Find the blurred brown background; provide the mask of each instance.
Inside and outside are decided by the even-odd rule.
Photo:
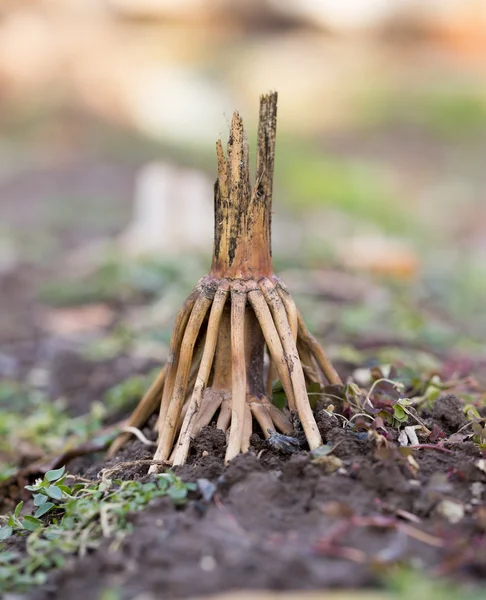
[[[259,94],[272,88],[279,91],[274,244],[277,267],[288,269],[290,281],[308,304],[311,323],[323,330],[396,334],[481,351],[481,336],[486,331],[485,300],[486,215],[484,153],[486,134],[486,6],[482,0],[396,0],[356,0],[339,3],[329,0],[14,0],[0,6],[0,256],[2,312],[0,336],[7,341],[48,329],[45,311],[38,311],[39,289],[52,280],[83,281],[109,260],[125,264],[135,257],[152,256],[183,278],[181,297],[208,262],[212,239],[211,183],[215,173],[214,141],[220,135],[225,139],[233,109],[239,109],[253,138]],[[376,275],[387,291],[368,293],[376,283]],[[95,296],[78,298],[78,304],[105,299]],[[45,302],[64,303],[53,291]],[[355,302],[336,310],[335,300]],[[334,302],[326,312],[321,298]]]

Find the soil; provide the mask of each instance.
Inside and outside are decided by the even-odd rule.
[[[342,420],[330,415],[319,402],[315,413],[324,442],[333,446],[331,455],[315,459],[304,449],[288,456],[269,446],[258,433],[253,434],[250,452],[224,466],[225,435],[213,426],[206,427],[196,439],[187,465],[174,471],[184,480],[199,483],[185,507],[175,507],[168,498],[156,499],[144,511],[132,516],[133,530],[115,551],[108,540],[97,550],[83,558],[74,558],[62,569],[51,573],[45,585],[26,596],[32,600],[101,598],[106,589],[117,589],[120,599],[146,598],[185,598],[238,589],[305,590],[339,588],[377,588],[397,565],[422,568],[431,576],[446,576],[466,586],[479,586],[486,576],[486,470],[479,446],[463,435],[450,438],[467,425],[462,399],[445,394],[419,416],[441,443],[413,450],[414,463],[394,449],[385,449],[363,433],[344,430]],[[110,360],[89,362],[65,340],[31,332],[31,337],[3,335],[2,354],[7,375],[19,378],[40,365],[48,372],[51,396],[67,398],[67,409],[73,416],[88,411],[93,400],[99,400],[105,390],[134,373],[147,371],[153,364],[137,364],[133,357],[119,356]],[[102,468],[117,468],[117,478],[147,480],[147,460],[152,459],[152,450],[134,438],[113,460],[106,461],[103,455],[95,454],[75,459],[68,464],[69,471],[95,480]],[[9,288],[17,315],[28,309],[36,322],[39,306],[34,294],[22,285]],[[153,422],[143,430],[147,438],[154,439]],[[398,430],[388,428],[387,435],[395,445]],[[337,365],[343,377],[349,366]]]
[[[334,445],[332,455],[341,461],[317,461],[305,450],[286,456],[268,446],[258,434],[253,434],[251,450],[224,467],[225,435],[213,426],[206,427],[196,439],[188,464],[175,472],[185,480],[199,483],[186,507],[176,507],[166,497],[152,502],[146,510],[133,516],[133,532],[125,538],[120,548],[114,552],[107,541],[98,551],[53,574],[45,586],[31,594],[32,600],[98,598],[104,589],[116,588],[124,600],[146,593],[155,598],[183,598],[237,589],[299,590],[380,586],[385,572],[397,564],[419,566],[432,574],[448,576],[467,584],[478,584],[486,575],[485,507],[478,500],[477,489],[484,489],[486,477],[478,447],[470,441],[414,450],[415,465],[399,454],[378,452],[376,443],[363,436],[343,429],[336,417],[329,417],[320,404],[315,411],[325,441]],[[146,461],[153,453],[134,439],[110,462],[98,462],[84,458],[69,467],[94,478],[101,468],[121,467],[116,476],[129,479],[148,479]],[[437,401],[427,425],[438,425],[453,434],[464,424],[457,397],[447,396]],[[465,512],[457,524],[444,507],[453,502]]]
[[[115,551],[107,540],[98,550],[50,574],[47,584],[29,594],[31,600],[102,598],[103,591],[115,588],[121,599],[184,598],[237,589],[289,590],[379,587],[398,564],[423,569],[431,576],[446,576],[467,586],[480,586],[486,575],[486,467],[478,445],[463,436],[444,443],[466,425],[462,400],[446,394],[420,416],[441,443],[412,450],[414,462],[396,450],[380,447],[366,434],[343,430],[342,422],[317,406],[316,417],[324,440],[334,448],[330,455],[315,459],[304,449],[288,456],[272,448],[258,434],[254,434],[250,451],[224,466],[225,436],[212,425],[204,429],[195,441],[187,466],[175,470],[185,480],[199,483],[186,506],[176,508],[168,498],[156,499],[147,509],[132,516],[133,530]],[[112,360],[87,363],[81,355],[79,346],[47,334],[40,324],[42,320],[36,289],[40,282],[52,277],[56,267],[21,265],[0,277],[0,376],[21,381],[38,366],[48,372],[51,397],[65,396],[70,414],[78,415],[89,410],[92,400],[100,400],[105,390],[136,372],[146,372],[154,363],[136,363],[133,357],[120,356]],[[62,222],[38,224],[43,214],[56,215],[58,206],[54,203],[48,211],[23,210],[31,219],[22,218],[16,208],[19,201],[36,207],[38,186],[45,190],[38,206],[52,202],[50,185],[73,190],[97,203],[95,214],[108,213],[117,217],[104,223],[103,234],[118,231],[129,218],[129,193],[134,170],[102,168],[88,186],[82,175],[93,170],[82,165],[66,168],[66,174],[40,173],[1,190],[0,215],[11,228],[23,224],[28,232],[53,229],[59,244],[58,252],[67,252],[92,238],[92,226],[87,221],[81,229]],[[102,468],[115,468],[120,478],[145,480],[152,450],[134,439],[110,462],[98,454],[75,459],[68,466],[69,471],[95,480]],[[469,362],[462,372],[456,359],[450,361],[451,375],[477,373],[479,363]],[[393,344],[384,340],[352,338],[354,347],[372,348]],[[392,441],[396,443],[397,430],[387,430]],[[147,427],[143,433],[153,440],[153,428]],[[336,365],[343,376],[347,374],[342,365]]]

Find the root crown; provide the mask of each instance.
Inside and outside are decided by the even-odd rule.
[[[227,433],[226,462],[249,449],[254,419],[267,439],[277,430],[286,435],[292,432],[292,422],[296,415],[301,423],[310,449],[316,448],[323,443],[307,395],[307,383],[318,382],[340,383],[339,377],[319,344],[309,332],[289,292],[281,280],[273,274],[271,254],[271,213],[277,106],[277,94],[273,92],[260,98],[256,179],[252,189],[250,182],[249,151],[242,120],[236,111],[233,117],[226,156],[220,139],[217,143],[218,177],[215,187],[215,239],[211,272],[200,280],[179,311],[173,330],[167,363],[128,421],[128,426],[140,428],[158,410],[158,443],[154,460],[180,465],[186,463],[192,440],[202,428],[216,418],[216,426]],[[280,380],[286,395],[287,405],[282,411],[272,403],[271,391],[274,380]],[[114,454],[130,434],[125,432],[112,446],[110,453]],[[155,463],[150,469],[156,471],[158,467]]]

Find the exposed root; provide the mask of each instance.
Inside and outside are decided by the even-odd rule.
[[[224,281],[217,290],[215,294],[209,318],[204,348],[191,399],[182,427],[180,436],[176,448],[174,456],[174,465],[179,465],[184,464],[188,453],[192,432],[197,421],[201,405],[202,397],[207,385],[213,362],[221,319],[224,307],[227,299],[229,287]],[[209,423],[214,413],[209,418]]]
[[[306,327],[300,312],[298,314],[298,334],[303,344],[307,346],[318,365],[326,377],[330,384],[342,385],[342,381],[340,377],[317,340],[310,333]]]
[[[309,403],[304,375],[302,367],[297,350],[294,338],[292,334],[286,310],[274,284],[267,277],[260,280],[261,288],[270,307],[274,320],[287,360],[294,393],[296,409],[304,430],[308,442],[311,449],[314,449],[322,445],[322,440]]]
[[[288,435],[293,429],[290,416],[272,404],[270,381],[280,378],[286,394],[290,411],[297,414],[302,424],[310,448],[317,448],[322,442],[308,399],[306,385],[330,374],[324,354],[316,351],[316,344],[306,329],[291,297],[273,278],[262,278],[259,282],[235,280],[204,280],[190,297],[178,319],[178,327],[171,344],[177,354],[169,365],[163,369],[127,423],[131,427],[141,428],[158,407],[164,418],[159,429],[159,440],[154,460],[180,465],[186,462],[192,440],[215,418],[217,428],[228,433],[226,463],[240,452],[248,450],[255,420],[264,436],[269,437],[269,431],[277,430]],[[245,320],[249,310],[255,315],[271,359],[265,389],[257,395],[249,391],[249,366],[245,344]],[[113,444],[109,454],[115,454],[131,434],[126,431]],[[175,372],[170,396],[167,369]],[[153,463],[150,471],[157,471],[157,463]],[[326,372],[321,372],[319,367],[326,364]],[[196,377],[190,378],[190,371],[196,371]],[[200,346],[196,351],[195,346],[198,339]],[[225,316],[228,305],[231,311]],[[169,405],[165,411],[164,401]],[[209,317],[204,325],[208,311]]]
[[[166,376],[167,365],[162,368],[157,377],[136,408],[130,417],[125,426],[140,430],[146,423],[151,416],[160,408],[161,398]],[[114,440],[109,449],[107,454],[110,459],[120,450],[131,437],[132,432],[125,431]]]
[[[252,414],[249,407],[247,403],[245,403],[244,414],[244,419],[242,431],[241,452],[247,452],[250,447],[250,440],[252,433]]]
[[[232,365],[232,375],[231,422],[230,431],[225,458],[225,462],[229,461],[237,455],[241,451],[245,416],[246,390],[246,375],[245,342],[244,338],[245,326],[245,310],[247,298],[244,284],[237,285],[239,282],[233,286],[231,294],[231,343]]]
[[[141,430],[135,427],[127,426],[122,428],[122,432],[125,433],[130,433],[137,437],[139,441],[143,444],[147,446],[156,446],[157,444],[146,437]]]
[[[270,356],[269,358],[269,364],[266,383],[266,394],[268,397],[272,397],[273,387],[273,382],[278,379],[278,375],[276,367]]]
[[[273,274],[270,243],[272,195],[277,103],[276,92],[261,96],[255,185],[251,186],[248,144],[239,113],[234,113],[226,155],[220,140],[217,144],[218,178],[215,187],[215,233],[213,259],[210,274],[199,281],[178,314],[171,339],[167,364],[126,424],[140,429],[155,411],[159,411],[157,448],[151,470],[155,472],[160,464],[182,465],[187,461],[192,441],[205,426],[216,420],[216,426],[227,434],[226,462],[249,449],[254,420],[265,437],[276,430],[286,435],[291,434],[296,420],[301,422],[309,448],[317,448],[322,442],[309,402],[307,386],[315,382],[341,383],[339,376],[315,338],[309,333],[291,296],[283,282]],[[272,387],[275,380],[280,380],[285,393],[287,405],[282,411],[272,404]],[[125,433],[113,443],[110,454],[115,454],[130,434]],[[269,358],[268,369],[264,365],[265,355]]]
[[[255,418],[259,425],[266,439],[269,436],[268,429],[272,430],[276,428],[283,433],[290,434],[293,428],[290,419],[280,410],[272,404],[270,400],[264,396],[260,398],[250,397],[249,406],[252,414]]]
[[[163,397],[159,422],[159,444],[153,460],[165,461],[169,458],[175,435],[177,424],[185,398],[194,347],[203,321],[212,302],[216,290],[214,285],[205,285],[202,289],[195,302],[183,337],[178,358],[169,366],[168,380],[177,365],[172,394],[167,403],[168,407],[164,406],[165,392]],[[156,467],[151,467],[151,472],[156,471]]]
[[[306,346],[302,343],[301,339],[297,339],[297,349],[302,365],[304,372],[305,379],[308,384],[315,382],[323,383],[325,379],[317,366],[316,362],[314,358]]]
[[[230,394],[229,397],[224,399],[221,404],[221,406],[216,426],[224,432],[226,432],[230,424],[231,420],[231,409]]]
[[[248,293],[249,300],[254,310],[264,336],[268,349],[276,368],[286,394],[291,410],[295,411],[296,407],[289,369],[289,365],[283,350],[282,342],[280,339],[271,314],[270,310],[260,289],[254,289]]]
[[[170,398],[172,394],[180,354],[181,346],[187,324],[196,300],[199,296],[201,291],[201,286],[205,278],[201,279],[184,303],[176,318],[171,338],[169,349],[169,354],[166,365],[167,371],[165,383],[162,396],[158,423],[164,422]]]

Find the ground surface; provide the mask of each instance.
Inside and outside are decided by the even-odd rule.
[[[97,552],[53,576],[44,588],[31,595],[35,599],[99,597],[103,589],[118,589],[120,598],[133,598],[145,591],[157,597],[188,597],[240,588],[285,590],[294,589],[359,588],[380,585],[385,571],[405,563],[471,585],[479,582],[486,574],[485,522],[472,487],[486,483],[486,473],[474,465],[482,456],[475,444],[466,442],[413,451],[417,464],[414,468],[396,455],[378,459],[375,444],[343,430],[338,419],[317,408],[319,426],[327,441],[336,446],[333,455],[343,462],[338,472],[326,473],[330,463],[320,464],[303,451],[287,457],[271,449],[255,434],[251,452],[234,460],[227,468],[223,467],[225,436],[213,427],[206,428],[197,439],[189,464],[178,471],[183,478],[199,482],[200,490],[185,509],[177,509],[164,498],[133,519],[134,529],[117,552],[111,552],[107,541]],[[458,400],[450,396],[438,401],[427,424],[434,423],[451,434],[465,424]],[[150,458],[151,453],[135,440],[116,459],[115,463]],[[465,508],[465,516],[455,524],[439,513],[451,498]],[[120,467],[121,477],[145,478],[146,465]],[[207,493],[211,481],[215,486],[213,498],[204,500],[201,491]],[[89,471],[92,475],[103,465],[99,464]]]
[[[416,398],[417,411],[400,425],[387,423],[386,431],[361,426],[343,428],[343,418],[333,416],[330,403],[348,419],[357,412],[335,397],[320,397],[316,411],[328,454],[316,460],[305,449],[293,455],[280,454],[255,435],[250,453],[223,467],[224,437],[211,426],[197,440],[189,464],[177,473],[185,480],[200,483],[185,507],[176,507],[166,498],[153,500],[145,510],[131,517],[133,529],[115,552],[109,539],[87,557],[68,559],[64,568],[50,572],[47,583],[27,593],[32,599],[81,598],[115,599],[194,596],[238,588],[262,589],[386,588],[397,574],[418,572],[447,581],[437,598],[481,597],[480,587],[486,575],[485,466],[481,448],[484,438],[472,429],[473,422],[483,427],[486,367],[480,333],[484,320],[483,289],[474,271],[466,288],[460,288],[458,280],[435,277],[423,288],[413,278],[389,283],[338,271],[314,257],[312,271],[289,269],[283,274],[311,328],[330,349],[340,373],[370,390],[371,366],[395,364],[395,380],[404,382],[403,397]],[[129,188],[140,157],[114,168],[97,160],[99,171],[91,164],[57,169],[43,175],[28,173],[2,188],[1,219],[26,233],[20,262],[1,272],[0,359],[0,499],[3,515],[12,511],[19,498],[30,499],[23,487],[36,476],[17,472],[43,456],[60,456],[66,448],[91,439],[101,427],[127,415],[145,390],[153,369],[164,361],[173,318],[179,304],[206,267],[188,259],[174,265],[130,265],[123,261],[106,263],[90,274],[72,278],[65,254],[94,238],[119,232],[129,220]],[[134,440],[110,463],[99,453],[77,458],[66,465],[69,471],[95,480],[103,468],[118,466],[117,477],[146,481],[147,464],[132,462],[150,459],[153,451]],[[390,141],[370,147],[365,138],[330,140],[329,154],[371,154],[382,162],[392,147],[406,153],[404,164],[425,148],[420,139],[404,148],[399,134]],[[427,446],[412,450],[413,461],[398,450],[398,435],[404,426],[422,422],[431,434],[419,433],[419,441]],[[79,223],[79,204],[69,203],[75,214],[61,213],[62,200],[79,189],[79,195],[95,199]],[[439,179],[444,165],[423,159]],[[412,583],[399,598],[417,597]],[[20,197],[25,208],[23,215],[16,210]],[[47,234],[54,247],[45,245],[41,235]],[[450,580],[461,590],[451,593]],[[308,178],[297,172],[299,185]],[[464,296],[472,306],[464,311]],[[374,433],[386,434],[387,444]],[[392,215],[395,228],[402,222]]]

